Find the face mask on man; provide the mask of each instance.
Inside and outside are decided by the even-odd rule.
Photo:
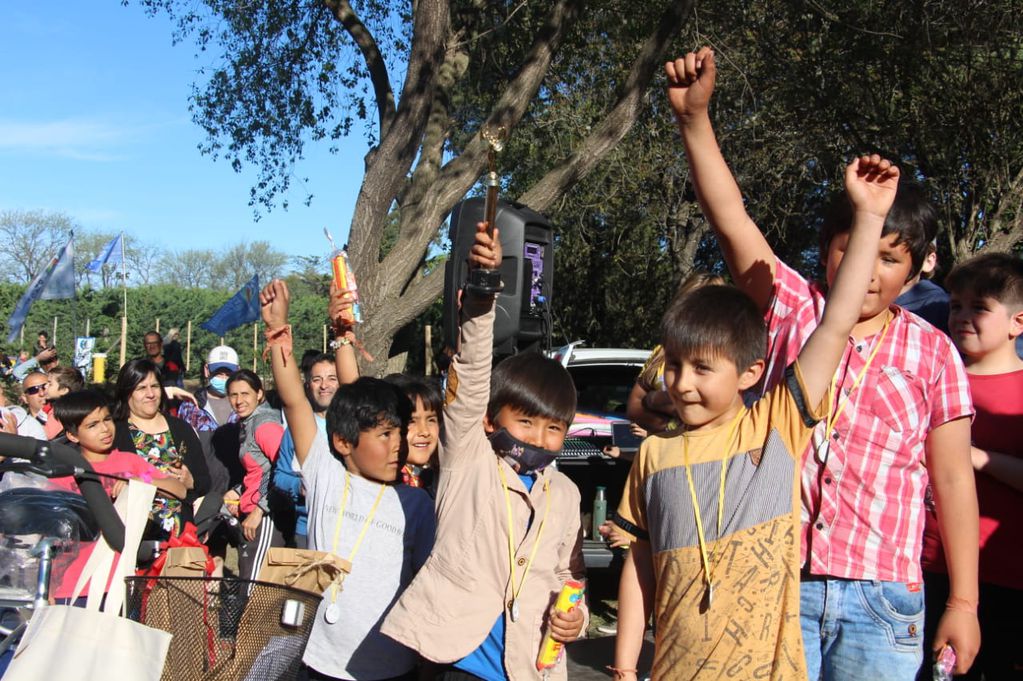
[[[228,376],[218,375],[210,378],[209,385],[212,390],[221,395],[226,394]]]

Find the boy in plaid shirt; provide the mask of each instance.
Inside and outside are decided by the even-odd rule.
[[[957,673],[967,671],[979,647],[977,561],[978,509],[970,459],[970,395],[964,368],[949,339],[923,320],[893,304],[904,283],[918,271],[936,230],[936,214],[918,187],[901,186],[883,229],[870,288],[833,381],[828,411],[803,456],[801,622],[810,679],[913,679],[922,657],[924,599],[920,562],[925,490],[929,478],[939,503],[939,521],[950,577],[950,597],[934,641],[935,651],[950,643],[958,653]],[[745,210],[743,199],[717,144],[707,110],[716,75],[713,52],[707,47],[667,65],[670,100],[683,138],[698,199],[719,240],[733,279],[764,311],[769,331],[765,390],[776,384],[822,317],[824,289],[807,281],[779,260]],[[845,253],[851,222],[850,203],[841,194],[824,218],[820,237],[821,257],[830,284]]]

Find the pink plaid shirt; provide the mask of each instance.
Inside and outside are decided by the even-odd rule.
[[[803,458],[802,487],[802,562],[813,574],[844,578],[919,583],[925,496],[928,477],[925,465],[925,440],[931,430],[947,422],[973,413],[966,372],[951,341],[927,322],[893,305],[893,318],[884,341],[836,423],[826,447],[824,443],[826,423],[821,421]],[[765,316],[769,335],[767,388],[781,379],[820,320],[825,302],[823,291],[778,260],[772,298]],[[880,337],[880,333],[862,340],[850,338],[836,374],[835,405],[845,398]]]

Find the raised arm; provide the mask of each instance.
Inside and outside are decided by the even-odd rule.
[[[272,369],[275,383],[295,446],[295,455],[301,465],[304,461],[318,432],[313,411],[306,397],[297,361],[292,350],[292,338],[288,320],[290,297],[286,284],[282,281],[274,279],[260,293],[261,316],[266,327],[267,344],[270,351]]]
[[[454,357],[448,371],[444,412],[445,425],[444,444],[439,453],[442,467],[455,467],[462,458],[478,451],[478,447],[473,447],[471,441],[473,431],[483,438],[483,419],[489,399],[491,369],[493,354],[493,332],[495,297],[466,293],[460,297],[460,339],[458,351]],[[498,232],[496,228],[492,237],[487,234],[484,222],[477,226],[476,241],[469,254],[470,267],[499,268],[502,256]]]
[[[841,358],[850,333],[858,321],[870,284],[875,275],[878,258],[878,246],[884,222],[894,200],[898,186],[899,168],[876,154],[857,158],[847,166],[845,174],[846,191],[853,208],[853,218],[848,243],[828,295],[821,322],[809,337],[798,358],[806,392],[805,396],[809,405],[818,406],[826,393]]]
[[[339,384],[344,385],[353,383],[361,376],[353,344],[355,338],[354,329],[350,326],[344,326],[341,321],[343,311],[351,308],[353,304],[350,291],[338,289],[332,281],[330,288],[328,315],[332,321],[335,329],[340,329],[340,333],[335,332],[338,343],[335,350],[335,363]]]
[[[701,209],[714,230],[734,282],[755,301],[760,309],[766,309],[772,292],[775,264],[774,253],[757,226],[746,212],[741,192],[720,150],[711,122],[708,109],[716,77],[714,53],[708,46],[665,65],[668,84],[668,100],[675,114],[689,163],[691,177]]]

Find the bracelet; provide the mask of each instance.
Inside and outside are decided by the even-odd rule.
[[[638,674],[638,669],[623,669],[615,667],[612,665],[607,665],[606,668],[607,670],[612,672],[612,676],[616,679],[621,678],[626,674],[632,673],[634,674]]]
[[[945,608],[947,610],[952,610],[964,612],[976,615],[978,605],[976,601],[970,601],[966,599],[957,597],[951,597],[946,601]]]
[[[336,351],[345,346],[352,346],[352,340],[346,336],[342,336],[334,339],[328,344],[331,349]]]
[[[264,361],[266,360],[272,347],[277,346],[282,347],[282,361],[286,367],[288,357],[293,355],[293,348],[292,329],[290,324],[287,324],[274,329],[268,328],[264,331],[264,335],[266,342],[266,347],[263,354]]]

